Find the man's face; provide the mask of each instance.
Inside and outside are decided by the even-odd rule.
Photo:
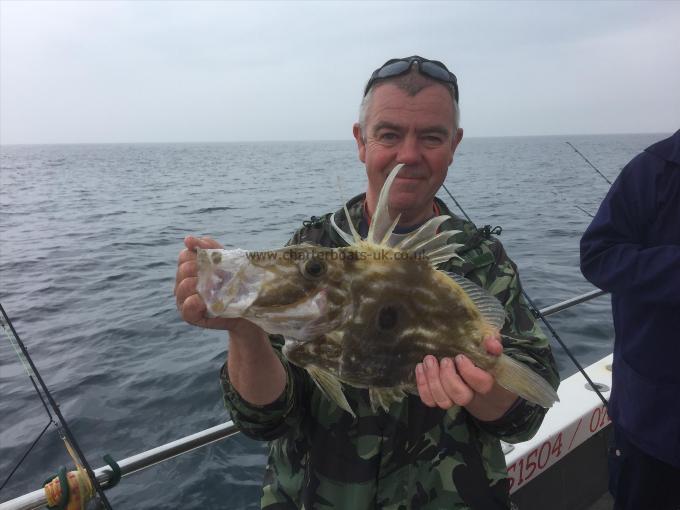
[[[380,191],[391,169],[400,162],[405,165],[393,184],[389,203],[392,214],[402,213],[401,225],[407,225],[423,221],[432,215],[432,199],[444,181],[455,150],[462,137],[462,128],[454,133],[453,122],[454,111],[451,96],[443,85],[436,84],[426,87],[413,97],[394,85],[387,83],[379,86],[373,91],[373,97],[366,116],[364,134],[356,123],[353,132],[358,145],[360,160],[365,163],[368,178],[367,201],[369,212],[373,214]]]

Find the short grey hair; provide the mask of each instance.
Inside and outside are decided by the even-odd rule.
[[[384,80],[375,84],[362,99],[359,111],[359,123],[362,135],[362,140],[366,142],[366,134],[365,130],[367,113],[371,103],[374,91],[378,87],[386,83],[391,83],[395,85],[400,89],[405,91],[409,96],[414,96],[427,87],[438,83],[446,87],[451,97],[453,105],[454,113],[453,123],[454,133],[460,126],[460,111],[458,103],[455,98],[455,92],[452,85],[427,78],[414,69],[408,74]]]

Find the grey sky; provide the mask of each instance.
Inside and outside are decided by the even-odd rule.
[[[0,6],[0,143],[148,142],[349,139],[364,84],[372,71],[390,57],[417,54],[444,61],[459,77],[462,121],[467,136],[664,132],[680,128],[680,2],[300,2],[55,2],[1,1]]]

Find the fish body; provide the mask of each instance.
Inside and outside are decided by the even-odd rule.
[[[483,338],[499,331],[505,320],[504,308],[488,292],[460,276],[436,270],[435,265],[456,256],[457,245],[449,242],[456,231],[436,232],[447,216],[434,217],[410,235],[398,236],[392,233],[399,220],[390,217],[387,207],[390,186],[399,170],[399,166],[392,171],[383,188],[367,238],[363,240],[353,228],[351,234],[336,229],[349,245],[341,248],[328,248],[304,244],[266,252],[246,252],[242,250],[199,250],[199,291],[213,316],[246,318],[270,333],[281,334],[287,339],[282,352],[289,361],[305,369],[326,394],[348,412],[353,413],[343,394],[341,383],[369,390],[372,406],[386,408],[409,393],[417,393],[414,370],[428,353],[440,358],[465,354],[478,366],[493,373],[499,384],[531,401],[548,408],[558,397],[547,382],[524,365],[504,355],[496,356],[487,353],[483,345]]]

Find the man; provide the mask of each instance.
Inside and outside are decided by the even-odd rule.
[[[673,136],[649,147],[626,166],[612,186],[581,241],[581,269],[585,277],[595,285],[611,293],[615,334],[612,393],[608,411],[614,425],[615,441],[610,464],[610,487],[617,510],[630,509],[680,510],[680,376],[678,362],[680,355],[680,129]]]
[[[343,509],[396,508],[509,509],[507,472],[499,440],[522,441],[534,434],[546,412],[498,386],[490,374],[474,366],[466,356],[439,360],[429,355],[414,369],[419,393],[391,406],[388,412],[371,410],[366,390],[344,387],[346,397],[357,414],[356,420],[321,394],[304,371],[288,363],[280,353],[282,338],[269,335],[245,320],[205,319],[205,305],[196,292],[195,247],[219,247],[213,240],[186,238],[187,249],[180,254],[176,291],[178,306],[184,319],[193,324],[230,330],[229,358],[221,374],[226,403],[234,420],[249,437],[273,441],[264,483],[263,508],[338,508]],[[456,78],[443,64],[418,57],[391,60],[374,72],[364,92],[359,121],[353,128],[360,158],[365,163],[368,181],[367,191],[347,204],[353,224],[365,236],[383,184],[390,170],[399,162],[405,165],[394,183],[389,202],[392,213],[401,213],[399,232],[411,231],[433,216],[445,213],[453,217],[440,228],[462,230],[455,240],[466,245],[458,251],[463,258],[443,263],[442,268],[465,276],[491,291],[505,305],[508,317],[502,332],[502,345],[498,338],[486,338],[486,349],[495,355],[504,352],[526,363],[557,387],[558,377],[549,346],[522,299],[516,269],[497,240],[485,237],[470,223],[455,217],[435,195],[443,182],[464,131],[458,127],[458,88]],[[309,242],[331,247],[342,246],[343,241],[331,227],[330,213],[309,222],[294,234],[291,244]],[[333,216],[340,227],[349,232],[345,215],[340,211]]]

